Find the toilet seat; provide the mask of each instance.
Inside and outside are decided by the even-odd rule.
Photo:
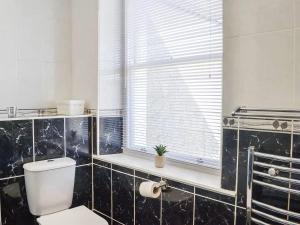
[[[42,216],[37,219],[37,222],[41,225],[108,225],[108,222],[104,219],[93,212],[86,207],[84,206],[80,206],[78,207],[61,211],[53,214]]]

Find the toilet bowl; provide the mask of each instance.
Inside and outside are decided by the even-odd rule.
[[[107,221],[86,207],[85,206],[81,206],[69,209],[72,204],[75,176],[75,170],[76,162],[72,159],[66,157],[57,159],[40,161],[24,164],[25,183],[28,202],[30,213],[38,217],[37,222],[41,225],[108,225]]]

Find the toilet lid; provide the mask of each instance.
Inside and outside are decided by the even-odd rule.
[[[80,206],[78,207],[66,210],[52,214],[39,217],[36,221],[41,225],[93,225],[108,225],[108,222],[104,219],[93,212],[86,207],[84,206]]]

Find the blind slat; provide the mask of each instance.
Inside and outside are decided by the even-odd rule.
[[[124,136],[127,138],[126,147],[132,149],[151,149],[154,145],[161,144],[167,145],[171,153],[183,153],[187,156],[207,159],[218,162],[220,158],[222,99],[222,66],[223,44],[223,4],[221,0],[126,0],[126,37],[127,99],[126,132]]]

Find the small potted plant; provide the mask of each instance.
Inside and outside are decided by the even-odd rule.
[[[166,146],[165,146],[161,144],[154,147],[155,152],[156,150],[157,155],[155,157],[155,166],[158,168],[163,168],[165,165],[166,159],[164,155],[166,152],[167,154]]]

